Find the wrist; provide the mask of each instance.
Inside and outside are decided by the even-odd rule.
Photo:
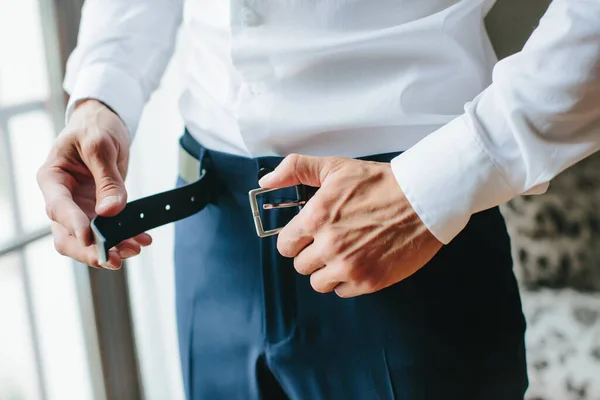
[[[108,109],[109,111],[118,116],[118,114],[110,107],[101,101],[93,98],[83,98],[85,99],[78,100],[75,104],[73,108],[74,113],[83,109],[90,110]]]
[[[131,140],[128,134],[127,129],[123,121],[113,109],[101,101],[92,98],[80,99],[74,104],[72,114],[68,124],[80,127],[84,131],[92,125],[96,125],[100,127],[100,131],[105,131],[109,133],[122,144],[129,147]],[[112,127],[109,129],[104,129],[108,127]]]

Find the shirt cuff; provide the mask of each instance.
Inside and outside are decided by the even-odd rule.
[[[109,65],[90,65],[78,70],[75,76],[66,76],[63,89],[70,95],[66,110],[66,121],[68,122],[78,102],[85,99],[95,99],[107,105],[122,119],[132,140],[136,132],[144,104],[144,98],[142,89],[136,80],[119,69]]]
[[[504,203],[517,195],[505,179],[481,144],[468,114],[464,114],[425,138],[411,148],[392,160],[391,164],[393,172],[408,201],[431,233],[442,243],[447,244],[466,226],[472,214]]]

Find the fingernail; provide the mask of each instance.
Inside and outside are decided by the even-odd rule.
[[[131,249],[124,249],[119,252],[119,256],[123,259],[129,258],[134,256],[138,253]]]
[[[263,176],[259,181],[259,185],[261,185],[261,186],[269,181],[274,176],[274,172],[276,171],[272,171]]]
[[[101,208],[106,208],[118,203],[119,201],[119,197],[117,196],[108,196],[104,198],[103,198],[98,205]]]
[[[109,270],[115,271],[120,269],[120,266],[118,266],[116,267],[109,263],[105,263],[107,264],[102,265],[102,268]]]

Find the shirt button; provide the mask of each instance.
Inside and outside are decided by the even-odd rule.
[[[244,7],[241,11],[241,22],[243,26],[248,27],[255,26],[259,24],[260,20],[259,15],[251,9],[247,7]]]
[[[260,82],[256,82],[249,85],[249,89],[251,94],[255,96],[259,96],[265,92],[266,90],[266,86],[264,83]]]

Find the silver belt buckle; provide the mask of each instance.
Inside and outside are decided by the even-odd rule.
[[[249,200],[252,212],[257,235],[262,238],[272,236],[278,234],[284,227],[280,227],[265,231],[263,225],[261,217],[260,208],[258,202],[257,197],[262,194],[278,190],[284,189],[286,188],[265,189],[260,188],[249,191]],[[263,210],[269,210],[293,207],[297,207],[301,208],[306,204],[306,200],[298,199],[288,202],[263,204]]]

